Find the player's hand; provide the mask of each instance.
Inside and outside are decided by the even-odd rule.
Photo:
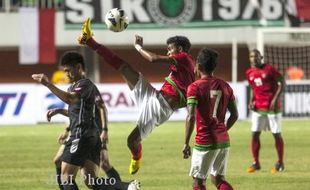
[[[52,117],[57,114],[58,114],[58,113],[57,109],[51,109],[49,110],[48,110],[46,115],[48,123],[49,122],[50,122]]]
[[[250,102],[248,106],[248,109],[253,110],[254,110],[255,106],[255,101],[251,102]]]
[[[85,45],[88,40],[93,36],[93,34],[90,27],[91,23],[91,22],[90,18],[87,18],[84,22],[82,28],[82,32],[80,36],[79,35],[78,40],[79,44],[84,45]]]
[[[141,45],[139,46],[143,47],[143,37],[138,35],[135,35],[135,45]]]
[[[183,158],[186,159],[188,159],[191,155],[191,148],[188,144],[184,144],[183,151],[182,149],[183,154]]]
[[[66,132],[63,133],[59,135],[58,140],[58,142],[60,145],[65,143],[65,141],[67,138],[69,134],[70,133],[66,131]]]
[[[271,111],[275,111],[276,107],[276,100],[274,99],[273,98],[270,104],[269,110]]]
[[[108,131],[103,130],[100,136],[101,142],[105,144],[108,144]]]
[[[46,86],[51,83],[49,81],[49,80],[47,76],[45,74],[41,73],[42,74],[33,74],[32,77],[34,80]]]

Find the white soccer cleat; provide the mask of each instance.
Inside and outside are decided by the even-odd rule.
[[[141,190],[140,182],[138,180],[134,180],[132,181],[131,181],[129,185],[127,190]]]

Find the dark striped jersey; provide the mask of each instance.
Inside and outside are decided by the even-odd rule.
[[[70,128],[72,136],[94,136],[98,135],[98,128],[95,123],[96,103],[96,94],[98,94],[98,90],[94,83],[88,79],[81,79],[69,87],[68,92],[76,92],[79,96],[79,101],[73,104],[69,105],[68,110],[69,117],[70,121]]]

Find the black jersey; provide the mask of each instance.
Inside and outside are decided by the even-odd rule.
[[[68,92],[76,92],[79,96],[79,100],[77,103],[69,105],[68,109],[70,124],[71,135],[76,137],[85,136],[94,136],[98,135],[98,128],[95,123],[96,95],[98,92],[98,90],[94,83],[88,79],[81,79],[69,87]]]

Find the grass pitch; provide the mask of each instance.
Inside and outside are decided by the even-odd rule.
[[[310,152],[309,148],[310,120],[285,120],[283,123],[283,136],[285,144],[285,171],[274,175],[269,172],[276,161],[276,152],[274,146],[274,141],[270,132],[263,132],[261,136],[261,151],[260,155],[262,168],[261,171],[251,174],[246,173],[246,168],[251,164],[250,139],[250,123],[247,121],[240,121],[230,130],[231,144],[231,150],[226,178],[236,190],[310,190]],[[188,175],[190,164],[190,159],[184,161],[181,150],[183,146],[184,132],[184,122],[169,122],[152,131],[154,132],[143,143],[143,159],[141,168],[137,175],[132,176],[128,174],[128,166],[130,159],[130,154],[127,148],[126,143],[127,136],[133,128],[133,123],[110,123],[109,128],[110,137],[109,146],[110,161],[119,172],[124,180],[138,179],[141,181],[143,190],[190,190],[192,179]],[[42,124],[31,126],[0,126],[0,189],[13,190],[25,189],[28,190],[54,190],[58,188],[54,177],[55,171],[52,160],[59,146],[56,141],[58,136],[64,129],[64,124]],[[207,180],[207,188],[210,190],[215,190],[209,180]],[[86,189],[78,177],[77,181],[81,190]],[[100,175],[104,175],[101,170]]]

